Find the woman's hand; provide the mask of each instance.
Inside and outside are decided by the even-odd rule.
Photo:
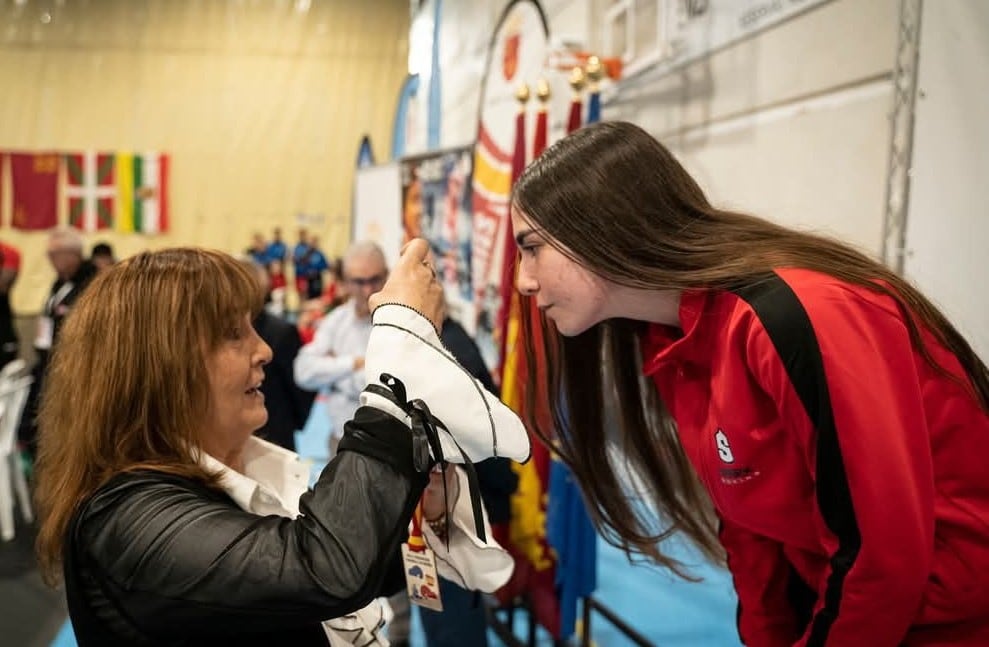
[[[414,309],[430,320],[437,331],[441,328],[444,309],[443,289],[436,277],[428,242],[423,239],[414,239],[405,245],[396,266],[391,272],[382,290],[369,297],[369,306],[372,311],[380,305],[394,303],[405,305]]]
[[[451,507],[455,504],[459,495],[459,481],[455,466],[447,463],[443,469],[438,463],[430,473],[429,483],[424,492],[422,500],[423,518],[427,521],[435,521],[450,511],[445,508],[444,491],[444,478],[446,482],[446,497]]]

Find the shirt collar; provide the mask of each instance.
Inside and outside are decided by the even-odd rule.
[[[308,486],[309,464],[294,453],[252,435],[247,441],[243,451],[244,469],[243,473],[234,470],[206,452],[199,453],[199,462],[202,467],[220,475],[220,486],[242,510],[255,511],[259,498],[274,497],[283,508],[289,511],[296,510],[298,499]]]
[[[356,304],[352,299],[349,304],[349,310],[351,317],[353,321],[359,324],[366,325],[370,328],[372,321],[372,317],[370,314],[365,317],[359,316],[356,311]]]

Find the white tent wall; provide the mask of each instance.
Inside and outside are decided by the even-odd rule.
[[[911,176],[907,216],[904,273],[941,306],[984,359],[989,359],[989,293],[985,290],[986,252],[989,247],[989,176],[989,72],[989,3],[976,0],[929,0],[923,4]]]

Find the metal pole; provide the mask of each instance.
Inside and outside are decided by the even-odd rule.
[[[898,42],[893,74],[893,103],[890,115],[891,133],[887,175],[885,208],[883,230],[882,259],[890,268],[899,273],[903,272],[906,237],[906,223],[908,211],[918,62],[919,58],[920,30],[923,0],[901,0],[898,24]]]

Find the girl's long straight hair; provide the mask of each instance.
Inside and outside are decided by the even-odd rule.
[[[793,230],[754,216],[713,208],[698,185],[666,148],[635,124],[604,122],[583,128],[554,144],[527,168],[514,187],[511,203],[557,249],[574,261],[618,285],[658,290],[733,289],[753,284],[777,268],[806,268],[893,298],[900,307],[914,347],[937,371],[958,380],[936,363],[921,336],[926,330],[961,362],[974,398],[989,412],[989,371],[965,339],[932,303],[899,275],[850,246],[815,234]],[[543,321],[534,323],[522,318],[530,367],[537,354],[548,357],[546,381],[526,389],[530,412],[547,405],[552,411],[552,426],[538,416],[527,422],[545,439],[554,441],[554,448],[573,471],[589,502],[594,522],[608,541],[630,552],[642,554],[684,575],[683,566],[663,550],[662,541],[678,530],[693,539],[710,558],[721,558],[716,519],[706,494],[680,446],[672,418],[653,387],[642,376],[639,322],[610,319],[575,337],[561,337]],[[643,506],[627,493],[625,473],[630,469],[644,480],[648,506]],[[628,464],[607,460],[602,449],[615,442]]]

